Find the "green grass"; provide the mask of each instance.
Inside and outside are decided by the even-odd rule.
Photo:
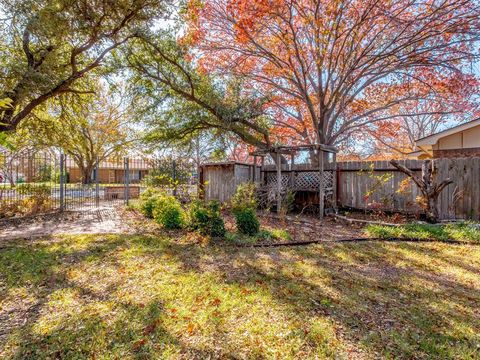
[[[472,243],[480,243],[480,228],[478,224],[470,223],[460,223],[458,224],[437,225],[423,224],[410,224],[399,226],[392,226],[370,225],[366,228],[367,234],[373,237],[390,238],[400,238],[413,239],[430,240],[447,241],[451,240]]]
[[[282,241],[287,241],[291,240],[291,236],[287,230],[281,229],[263,229],[253,236],[242,234],[238,232],[227,232],[225,236],[225,241],[235,244],[242,245],[246,245],[253,244],[257,243],[261,241],[267,242]]]
[[[127,210],[134,211],[141,211],[141,200],[139,199],[129,199],[128,205],[127,206]]]
[[[7,244],[0,252],[0,358],[11,359],[179,359],[231,358],[246,359],[289,359],[362,358],[408,359],[419,358],[442,359],[477,359],[480,346],[480,276],[480,247],[468,245],[453,246],[443,243],[381,243],[329,244],[300,247],[260,249],[179,244],[177,240],[163,236],[110,235],[96,236],[81,235]]]

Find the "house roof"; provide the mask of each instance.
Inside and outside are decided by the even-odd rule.
[[[461,124],[445,130],[439,132],[423,138],[416,140],[416,146],[421,148],[422,147],[436,144],[439,139],[448,136],[480,125],[480,118]]]

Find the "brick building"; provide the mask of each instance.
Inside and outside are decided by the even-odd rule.
[[[122,161],[100,161],[98,172],[99,182],[107,184],[122,184],[125,180],[125,169]],[[138,183],[148,174],[149,166],[146,161],[132,161],[129,166],[129,183]],[[82,182],[82,175],[80,170],[73,161],[67,161],[67,171],[69,175],[69,182],[74,183]],[[94,176],[92,172],[92,181]]]

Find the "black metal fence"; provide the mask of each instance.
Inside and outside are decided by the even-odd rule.
[[[60,165],[58,157],[48,153],[18,152],[0,152],[0,217],[9,217],[19,215],[27,215],[51,211],[57,209],[61,206]]]
[[[31,215],[53,211],[76,210],[115,204],[126,204],[133,199],[138,199],[143,189],[148,186],[163,187],[175,194],[181,193],[185,187],[196,190],[196,169],[190,162],[177,159],[119,158],[85,160],[48,152],[23,152],[0,152],[0,218]]]

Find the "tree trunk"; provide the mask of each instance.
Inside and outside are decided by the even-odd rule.
[[[83,165],[79,167],[80,169],[82,181],[82,184],[86,185],[92,183],[92,174],[94,167],[94,165],[92,164],[88,164],[85,166]]]
[[[438,184],[435,182],[434,175],[434,162],[426,159],[422,165],[422,173],[420,177],[416,175],[413,171],[400,164],[395,160],[391,160],[390,163],[395,167],[410,177],[420,190],[425,200],[425,210],[426,220],[431,223],[437,223],[439,218],[438,207],[438,197],[444,188],[453,182],[450,178],[447,179]]]
[[[438,195],[436,196],[432,196],[427,198],[426,201],[426,206],[425,213],[427,222],[431,223],[435,223],[438,222],[439,217],[438,208]]]
[[[11,189],[12,187],[13,189],[16,185],[15,182],[15,178],[14,174],[13,165],[10,163],[8,167],[5,171],[5,176],[8,181],[9,181]]]

